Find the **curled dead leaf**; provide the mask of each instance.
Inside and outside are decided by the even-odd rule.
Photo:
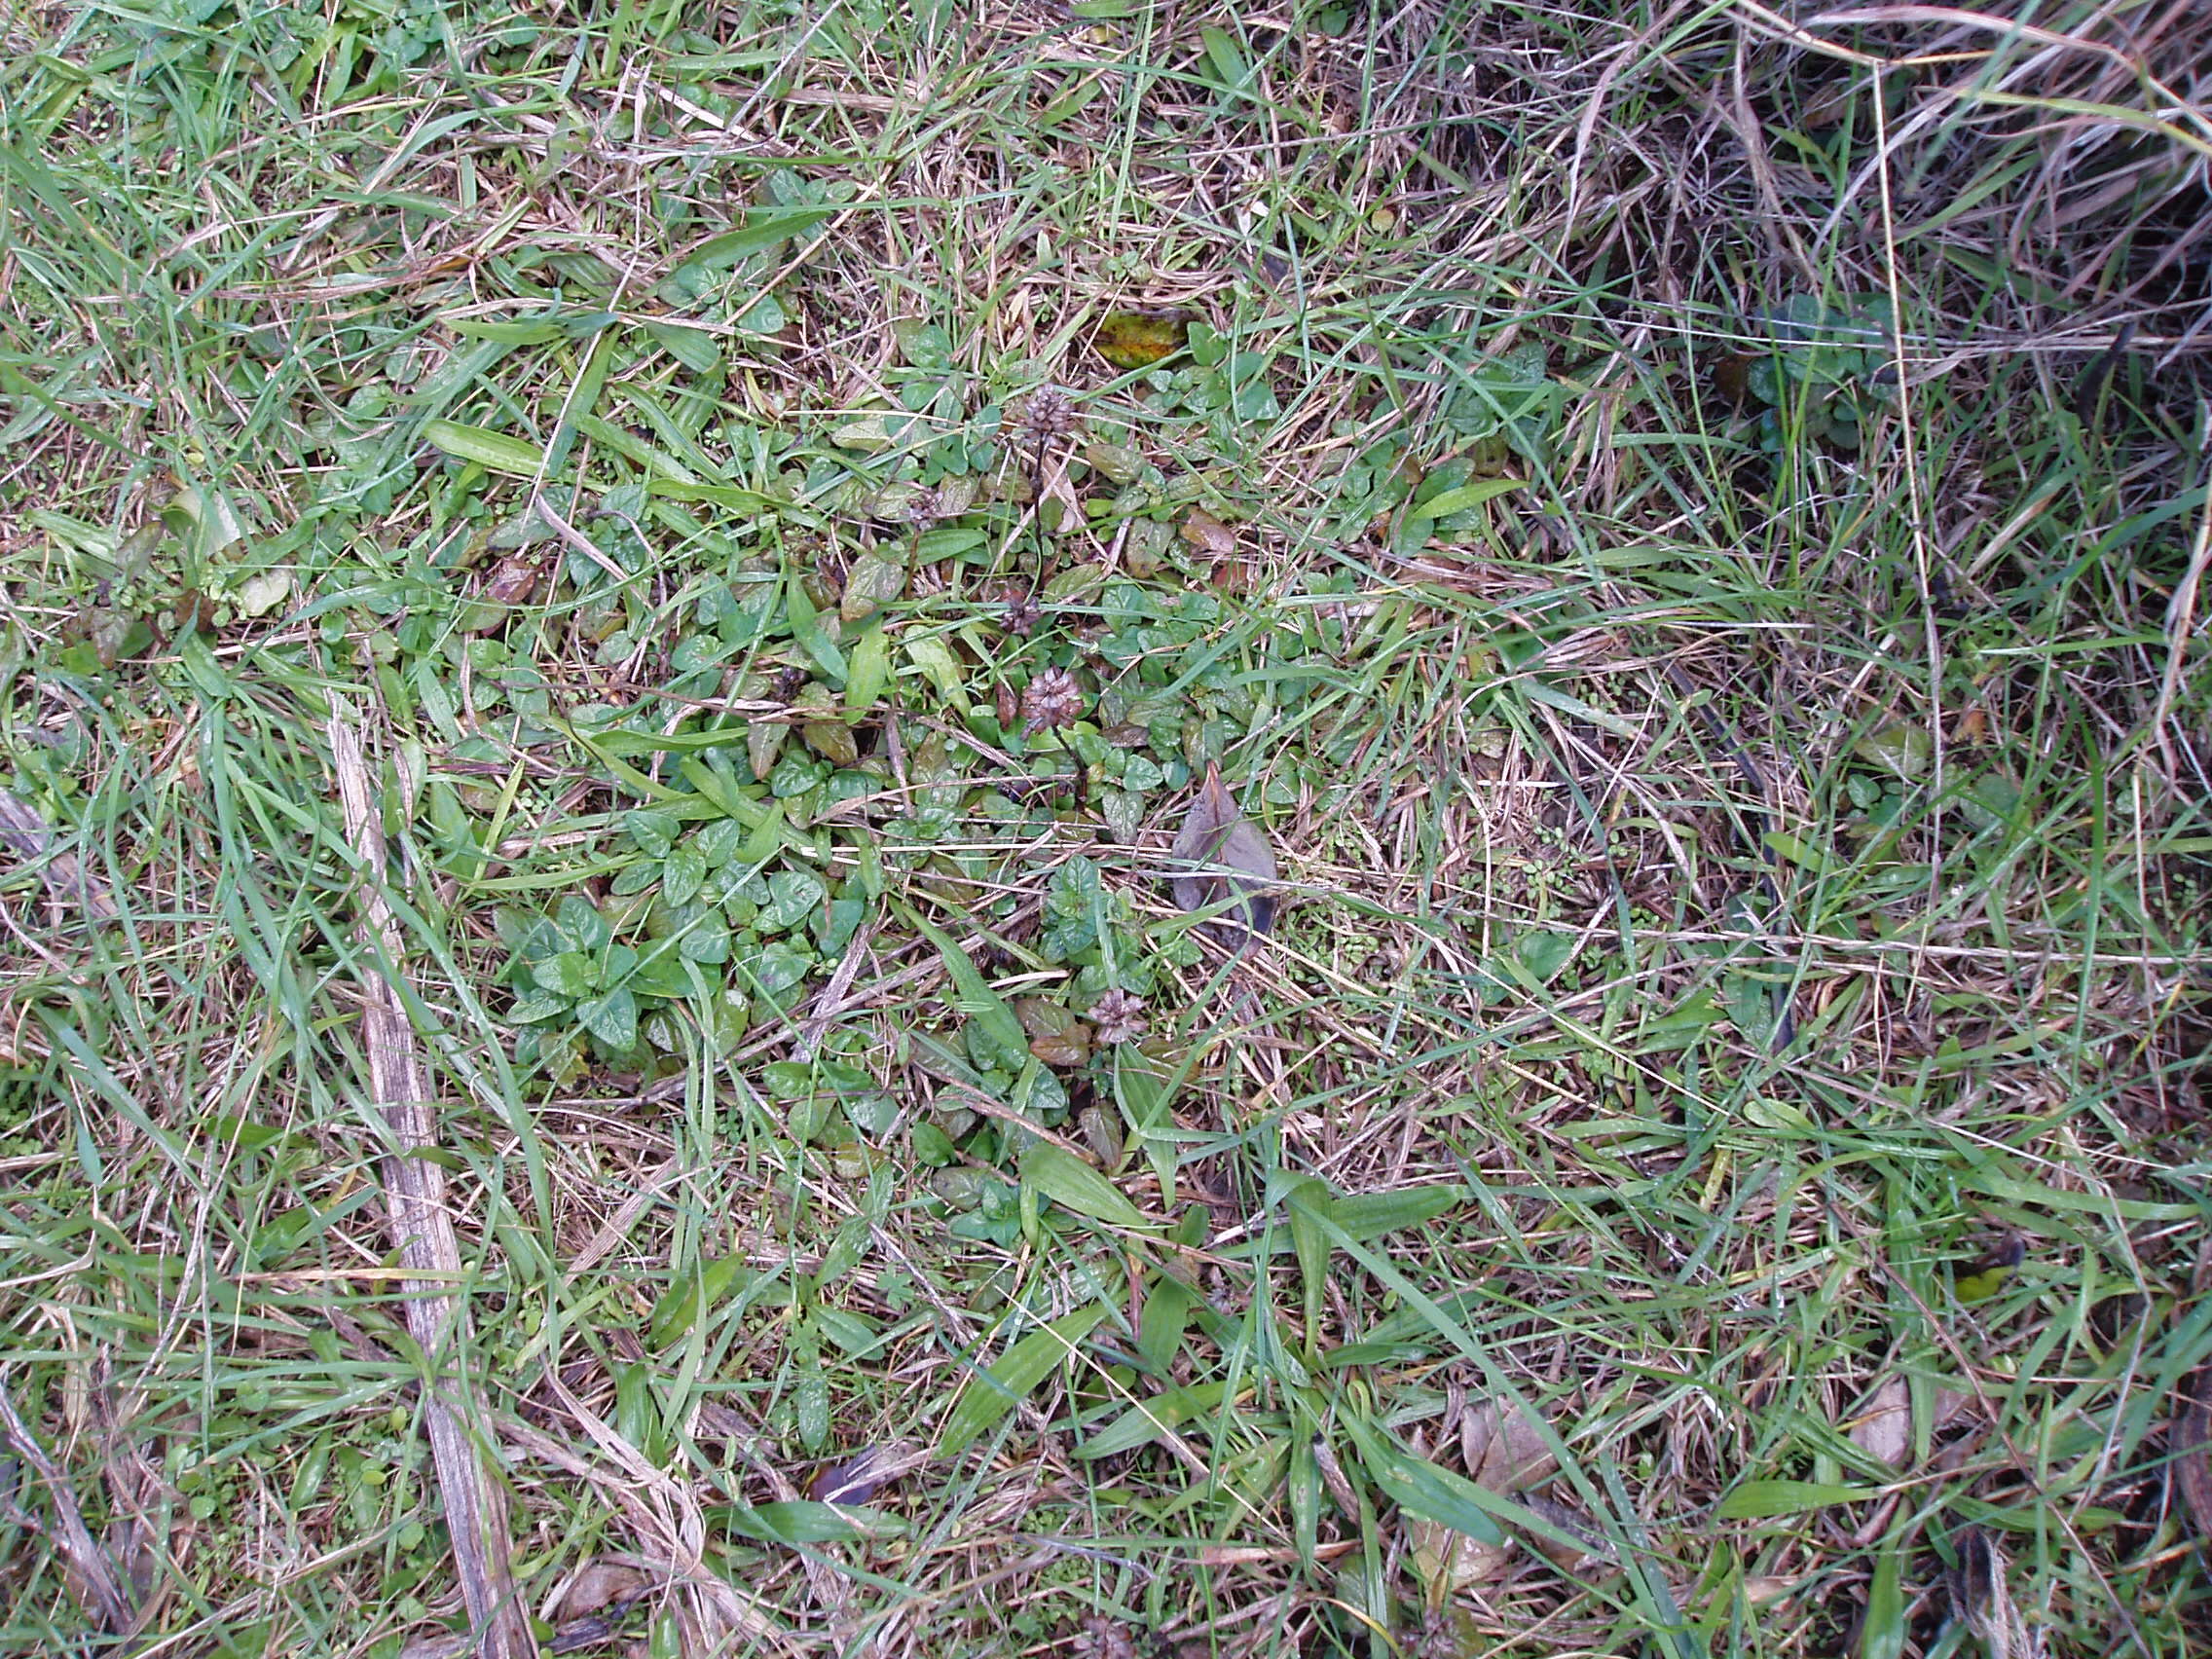
[[[812,1501],[855,1506],[867,1504],[888,1486],[924,1460],[915,1445],[897,1440],[880,1445],[870,1445],[816,1473],[806,1492]]]
[[[1874,1457],[1897,1468],[1903,1466],[1911,1445],[1911,1408],[1908,1388],[1903,1379],[1893,1377],[1882,1383],[1869,1401],[1867,1412],[1849,1427],[1849,1439]]]
[[[485,585],[485,599],[496,605],[511,607],[526,605],[535,598],[545,571],[546,559],[542,552],[517,551],[499,559]]]
[[[1405,1524],[1409,1560],[1430,1608],[1440,1607],[1457,1593],[1491,1582],[1503,1575],[1512,1553],[1510,1544],[1482,1541],[1438,1522],[1410,1516]]]
[[[578,1569],[558,1602],[558,1620],[564,1624],[597,1614],[611,1604],[624,1604],[650,1588],[650,1580],[636,1567],[597,1559]]]
[[[1261,832],[1242,816],[1214,765],[1209,765],[1203,784],[1173,842],[1172,853],[1179,872],[1172,877],[1171,890],[1176,905],[1186,910],[1219,910],[1206,926],[1231,948],[1242,948],[1254,935],[1272,931],[1277,902],[1269,891],[1276,881],[1277,867],[1273,852]]]
[[[1485,1400],[1466,1410],[1457,1422],[1461,1456],[1471,1479],[1487,1490],[1505,1495],[1539,1484],[1556,1472],[1558,1465],[1543,1435],[1510,1400]]]
[[[1971,1525],[1954,1536],[1959,1563],[1945,1576],[1955,1617],[1976,1637],[1989,1659],[2041,1659],[2045,1647],[2036,1629],[2026,1622],[2009,1589],[2007,1558],[1985,1530]]]

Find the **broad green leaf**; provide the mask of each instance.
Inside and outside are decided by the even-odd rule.
[[[965,712],[967,704],[963,680],[957,660],[943,640],[935,636],[902,640],[903,647],[908,660],[918,668],[941,696],[958,711]]]
[[[1906,1640],[1905,1601],[1901,1591],[1901,1550],[1894,1541],[1882,1549],[1868,1591],[1860,1645],[1861,1659],[1901,1659]]]
[[[1515,682],[1530,701],[1553,709],[1573,719],[1584,720],[1613,735],[1631,740],[1640,740],[1643,734],[1635,723],[1611,712],[1598,708],[1534,678],[1523,678]]]
[[[1489,478],[1445,491],[1419,503],[1419,512],[1432,519],[1442,519],[1481,504],[1512,491],[1525,488],[1526,481],[1518,478]]]
[[[1566,932],[1531,931],[1521,938],[1515,948],[1516,960],[1533,987],[1546,984],[1572,961],[1580,948],[1576,934]]]
[[[441,317],[445,325],[460,335],[491,340],[517,347],[540,345],[594,334],[615,320],[611,313],[601,312],[533,319],[502,320],[462,316]]]
[[[778,334],[788,325],[788,313],[772,292],[760,295],[736,320],[736,327],[744,332],[770,336]]]
[[[796,1499],[719,1508],[711,1511],[713,1518],[740,1536],[776,1544],[798,1545],[846,1542],[896,1534],[905,1530],[903,1521],[877,1510]]]
[[[1304,1331],[1309,1349],[1316,1341],[1331,1246],[1320,1220],[1333,1208],[1328,1186],[1316,1178],[1305,1177],[1294,1184],[1284,1198],[1292,1243],[1299,1266],[1303,1289]]]
[[[598,988],[597,964],[593,959],[579,952],[563,952],[535,963],[532,970],[533,978],[542,988],[572,999],[589,998]]]
[[[722,1257],[705,1262],[661,1296],[652,1308],[648,1329],[653,1346],[662,1347],[682,1338],[700,1318],[715,1313],[733,1293],[744,1307],[777,1292],[775,1302],[788,1305],[792,1297],[792,1288],[775,1273],[761,1272],[738,1257]]]
[[[923,534],[916,541],[916,562],[922,564],[938,563],[953,558],[984,544],[988,538],[982,530],[957,526],[940,526]]]
[[[1020,1168],[1022,1183],[1073,1212],[1117,1226],[1134,1228],[1145,1225],[1145,1216],[1105,1175],[1066,1149],[1043,1140],[1035,1142],[1022,1157]]]
[[[1103,1305],[1093,1304],[1058,1318],[1017,1341],[1003,1356],[973,1379],[948,1414],[940,1440],[940,1454],[947,1456],[957,1455],[1002,1419],[1076,1349],[1109,1311]]]
[[[1766,1518],[1795,1514],[1845,1503],[1863,1501],[1880,1496],[1880,1489],[1789,1480],[1750,1481],[1734,1490],[1717,1505],[1716,1518],[1724,1520]]]
[[[1420,1227],[1465,1200],[1468,1189],[1458,1184],[1438,1184],[1335,1198],[1328,1207],[1328,1216],[1350,1239],[1365,1240],[1402,1230]]]
[[[678,269],[703,272],[727,267],[754,253],[768,249],[818,225],[837,210],[833,207],[761,207],[749,210],[742,224],[706,240],[684,257]]]
[[[680,501],[707,503],[741,512],[777,511],[789,504],[774,498],[740,486],[694,482],[686,478],[656,478],[649,481],[648,492],[652,497]]]
[[[682,823],[674,813],[651,809],[636,809],[623,814],[624,825],[634,843],[644,852],[655,859],[666,857]]]
[[[638,1013],[635,997],[627,987],[618,987],[602,997],[580,1001],[575,1006],[576,1016],[588,1029],[611,1050],[625,1052],[636,1046]]]
[[[1934,738],[1925,726],[1892,721],[1860,738],[1854,747],[1854,755],[1871,764],[1888,770],[1908,781],[1918,779],[1930,769],[1935,752]]]
[[[1378,1488],[1405,1512],[1439,1524],[1489,1544],[1503,1543],[1505,1535],[1493,1514],[1500,1511],[1517,1518],[1526,1513],[1520,1506],[1486,1491],[1469,1480],[1402,1449],[1386,1433],[1349,1413],[1339,1420],[1358,1450],[1362,1463]]]
[[[896,320],[891,325],[893,335],[902,355],[910,366],[930,371],[943,371],[952,365],[953,343],[949,333],[941,327],[913,318]]]
[[[854,646],[849,658],[850,675],[845,690],[845,709],[848,715],[858,717],[868,713],[882,694],[889,682],[889,648],[887,637],[881,628],[875,628],[864,633]]]
[[[1227,91],[1242,91],[1250,78],[1251,70],[1237,43],[1222,29],[1209,25],[1201,27],[1200,36],[1210,64],[1222,88]]]
[[[1195,1286],[1171,1274],[1161,1273],[1154,1279],[1145,1295],[1138,1349],[1147,1369],[1157,1376],[1167,1374],[1202,1296]]]
[[[482,466],[487,470],[525,478],[537,478],[545,468],[546,459],[543,449],[510,435],[475,425],[439,419],[424,422],[423,439],[444,453]]]
[[[662,865],[662,897],[671,905],[686,903],[697,895],[704,882],[706,871],[704,855],[693,841],[687,839],[672,847]]]
[[[793,571],[787,585],[786,608],[793,639],[804,647],[831,685],[842,688],[848,680],[848,670],[842,654],[822,626],[819,609],[806,592],[800,574]]]
[[[1102,1457],[1142,1448],[1195,1416],[1216,1412],[1224,1395],[1227,1384],[1219,1380],[1183,1388],[1169,1387],[1152,1398],[1138,1402],[1103,1429],[1074,1449],[1074,1456],[1086,1458]]]
[[[719,367],[722,357],[721,344],[715,336],[699,328],[673,319],[667,323],[646,323],[645,331],[647,336],[695,374],[704,375]]]

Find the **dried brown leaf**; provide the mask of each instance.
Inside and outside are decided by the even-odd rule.
[[[1199,508],[1192,508],[1179,527],[1179,534],[1186,542],[1198,551],[1217,558],[1228,558],[1236,552],[1235,533],[1219,519]]]
[[[540,552],[517,551],[498,560],[485,585],[484,597],[495,606],[514,607],[529,604],[535,595],[545,571],[546,559]]]
[[[1863,1411],[1846,1429],[1851,1441],[1879,1460],[1900,1469],[1907,1466],[1913,1443],[1913,1410],[1909,1386],[1902,1377],[1893,1377],[1880,1383]],[[1971,1405],[1971,1397],[1959,1391],[1940,1387],[1934,1390],[1929,1403],[1932,1428],[1938,1430],[1957,1420]]]
[[[514,1591],[505,1495],[482,1449],[491,1442],[476,1379],[451,1355],[469,1352],[466,1305],[451,1289],[464,1277],[442,1165],[421,1153],[439,1145],[440,1127],[428,1062],[391,977],[404,972],[403,934],[385,889],[386,851],[376,790],[354,716],[341,707],[326,727],[347,836],[361,875],[358,929],[362,940],[362,1038],[372,1092],[395,1148],[381,1160],[389,1230],[402,1267],[410,1272],[406,1318],[418,1346],[449,1368],[446,1385],[427,1394],[423,1415],[450,1533],[454,1567],[485,1659],[519,1659],[535,1650]]]
[[[1090,1053],[1089,1027],[1080,1023],[1065,1032],[1049,1034],[1032,1039],[1028,1048],[1033,1056],[1046,1065],[1060,1069],[1072,1069],[1086,1065]]]
[[[634,1567],[602,1560],[589,1563],[575,1573],[560,1601],[557,1619],[564,1624],[597,1614],[611,1604],[625,1604],[651,1587],[646,1575]]]
[[[1439,1522],[1409,1516],[1405,1521],[1409,1560],[1430,1608],[1441,1607],[1453,1595],[1501,1578],[1511,1558],[1511,1545],[1479,1540]]]
[[[1978,1639],[1988,1659],[2042,1659],[2044,1644],[2038,1631],[2027,1623],[2009,1590],[2007,1558],[1986,1530],[1971,1526],[1955,1536],[1959,1564],[1945,1575],[1955,1616]]]
[[[1253,935],[1272,931],[1276,902],[1269,890],[1276,881],[1277,867],[1273,852],[1262,833],[1242,817],[1214,765],[1209,765],[1206,777],[1174,840],[1171,852],[1181,871],[1172,878],[1171,890],[1176,905],[1186,910],[1205,910],[1226,903],[1208,927],[1232,948],[1241,948]]]
[[[1138,1651],[1136,1636],[1127,1625],[1093,1614],[1083,1617],[1078,1631],[1069,1644],[1069,1652],[1077,1659],[1135,1659]]]
[[[1902,1378],[1892,1377],[1877,1388],[1864,1414],[1847,1431],[1852,1442],[1876,1458],[1895,1467],[1903,1467],[1912,1444],[1912,1416],[1908,1385]]]
[[[2174,1479],[2201,1540],[2212,1543],[2212,1366],[2194,1372],[2184,1388],[2187,1403],[2174,1431],[2172,1448]]]
[[[0,789],[0,848],[10,849],[39,869],[44,880],[55,893],[75,899],[93,918],[110,919],[117,913],[104,884],[87,872],[75,855],[48,850],[53,836],[41,815],[30,804],[7,790]]]
[[[1508,1495],[1547,1480],[1557,1469],[1557,1463],[1542,1434],[1510,1400],[1483,1401],[1460,1417],[1459,1429],[1461,1456],[1470,1478],[1486,1490]]]
[[[802,740],[818,755],[840,768],[851,768],[859,758],[858,740],[852,728],[840,720],[811,720],[803,723],[800,728]]]
[[[854,560],[847,573],[839,604],[839,616],[845,623],[858,623],[872,615],[885,605],[901,598],[908,580],[904,563],[868,552]]]
[[[927,1459],[912,1442],[895,1441],[877,1445],[869,1445],[818,1472],[808,1486],[807,1496],[813,1501],[856,1506],[868,1503],[895,1481]]]
[[[1522,1503],[1578,1538],[1594,1540],[1585,1548],[1572,1549],[1536,1534],[1532,1545],[1564,1567],[1577,1567],[1605,1548],[1595,1530],[1578,1512],[1527,1495],[1524,1489],[1541,1484],[1557,1472],[1557,1461],[1538,1427],[1509,1399],[1476,1401],[1470,1406],[1455,1389],[1453,1409],[1461,1458],[1469,1478],[1484,1489]],[[1454,1594],[1502,1577],[1513,1554],[1512,1544],[1485,1542],[1430,1521],[1408,1517],[1405,1530],[1413,1567],[1422,1584],[1431,1609],[1439,1608]]]

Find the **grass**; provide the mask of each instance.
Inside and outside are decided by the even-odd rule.
[[[45,1653],[400,1655],[461,1650],[469,1621],[428,1427],[458,1420],[504,1506],[519,1612],[561,1651],[1198,1654],[2189,1653],[2206,1639],[2200,1398],[2207,940],[2205,38],[2185,8],[2113,4],[1788,23],[1758,8],[1050,9],[262,7],[200,3],[11,11],[0,76],[0,1649]],[[1211,764],[1278,862],[1273,930],[1242,952],[1170,901],[1171,843]],[[396,1180],[442,1183],[459,1266],[400,1252],[385,1196]],[[333,723],[366,747],[383,848],[349,839]],[[1109,363],[1093,338],[1131,307],[1177,318],[1173,356]],[[429,1077],[435,1146],[387,1116],[407,1064]],[[466,1309],[444,1348],[422,1346],[436,1294]]]

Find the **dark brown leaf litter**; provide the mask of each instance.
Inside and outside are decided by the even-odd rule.
[[[891,1484],[926,1460],[926,1456],[909,1443],[896,1441],[878,1445],[870,1445],[820,1470],[808,1485],[807,1495],[812,1501],[856,1506],[867,1504]]]
[[[1171,846],[1177,871],[1171,879],[1171,893],[1178,907],[1193,911],[1218,910],[1204,926],[1231,948],[1242,948],[1255,936],[1271,932],[1277,903],[1271,890],[1277,878],[1276,860],[1265,836],[1243,817],[1213,765],[1209,765],[1206,777]]]
[[[2212,1543],[2212,1366],[2194,1372],[2184,1384],[2184,1405],[2173,1433],[2172,1457],[2173,1481],[2195,1528],[2200,1543]]]

